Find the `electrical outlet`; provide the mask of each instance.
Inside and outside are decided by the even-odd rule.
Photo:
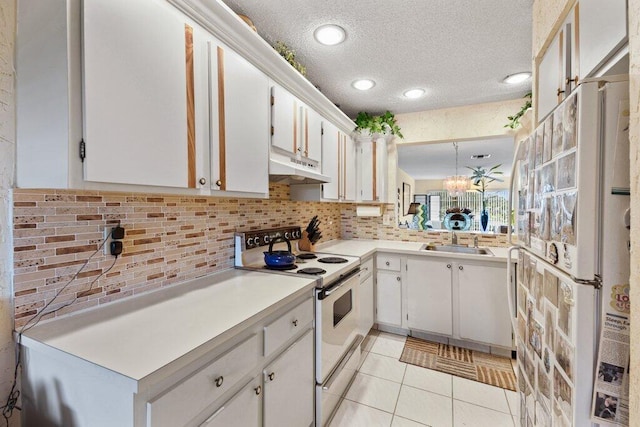
[[[111,225],[107,225],[104,229],[104,234],[103,238],[105,241],[103,247],[103,253],[106,255],[110,255],[110,245],[113,240],[111,236],[112,227]]]

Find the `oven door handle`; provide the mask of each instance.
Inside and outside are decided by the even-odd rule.
[[[325,289],[323,289],[319,292],[318,299],[322,300],[329,296],[340,288],[352,278],[360,273],[360,269],[358,268],[348,273],[343,276],[331,286]]]

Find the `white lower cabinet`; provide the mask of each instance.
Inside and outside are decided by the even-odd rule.
[[[231,426],[254,427],[261,426],[260,417],[262,402],[262,389],[260,377],[256,377],[219,408],[199,426],[206,427],[227,427]]]
[[[509,316],[508,303],[509,305],[505,282],[507,278],[505,268],[499,265],[489,265],[462,264],[458,265],[459,308],[458,313],[460,338],[483,342],[510,348],[512,344],[512,330]]]
[[[487,262],[450,258],[410,257],[406,260],[407,302],[407,325],[410,329],[496,346],[512,348],[512,333],[508,307],[506,265],[494,262]]]
[[[447,335],[453,335],[452,290],[452,264],[450,260],[446,260],[422,258],[408,258],[407,263],[407,283],[408,325],[409,329],[415,329]]]
[[[305,335],[268,366],[264,370],[264,427],[289,426],[296,426],[305,427],[311,425],[314,419],[314,389],[315,385],[313,367],[313,331],[309,330]],[[233,425],[244,426],[244,424],[229,424]]]
[[[401,257],[397,255],[381,253],[376,255],[376,322],[400,327],[402,324],[402,310],[403,294],[402,290]]]

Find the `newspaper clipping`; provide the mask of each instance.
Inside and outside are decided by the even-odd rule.
[[[603,425],[622,426],[629,426],[629,388],[630,326],[629,311],[630,307],[629,296],[629,284],[613,286],[610,303],[606,307],[601,333],[592,407],[592,420]]]

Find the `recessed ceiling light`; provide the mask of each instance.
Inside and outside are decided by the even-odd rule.
[[[357,89],[363,91],[368,90],[374,87],[376,83],[372,80],[368,79],[359,79],[361,80],[356,80],[352,82],[352,86]]]
[[[511,84],[517,84],[525,81],[531,78],[532,75],[531,72],[519,72],[521,73],[517,73],[510,75],[506,76],[503,80],[504,83]]]
[[[332,24],[329,24],[318,27],[314,32],[314,36],[317,41],[322,44],[330,46],[339,44],[345,40],[346,35],[345,31],[342,27]]]
[[[405,91],[403,95],[407,98],[413,99],[422,97],[425,93],[424,89],[415,88],[417,89],[412,89]]]

